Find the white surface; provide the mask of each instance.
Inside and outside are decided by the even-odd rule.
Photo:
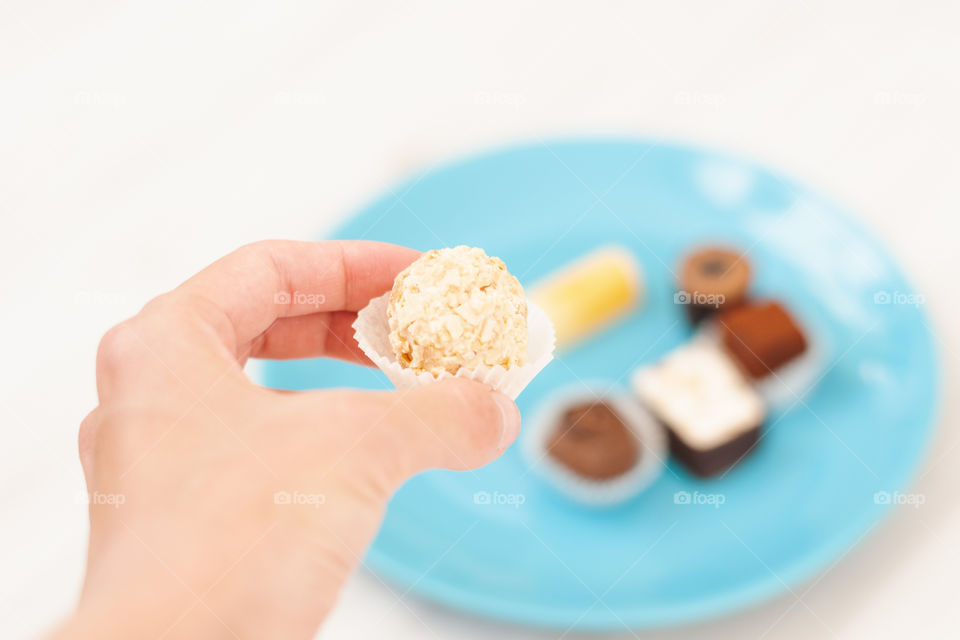
[[[956,297],[960,156],[957,3],[800,2],[684,3],[478,3],[472,10],[439,1],[410,3],[162,2],[8,0],[0,6],[0,290],[5,354],[1,388],[4,437],[0,450],[0,637],[35,636],[72,605],[82,573],[85,533],[82,480],[74,449],[77,424],[95,402],[93,360],[99,334],[152,297],[243,242],[266,237],[310,238],[412,168],[458,153],[505,142],[571,133],[622,133],[674,138],[733,150],[775,166],[837,198],[871,225],[899,257],[923,293],[940,334],[946,380],[942,423],[931,455],[913,489],[927,498],[922,508],[902,507],[854,552],[820,579],[766,606],[707,625],[641,637],[693,638],[944,637],[959,627],[955,611],[960,571],[960,435],[957,431],[956,372],[960,349]],[[400,601],[371,575],[358,574],[322,633],[322,638],[523,637],[525,632],[448,612],[405,594]]]

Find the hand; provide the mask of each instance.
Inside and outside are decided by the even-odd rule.
[[[493,461],[516,438],[520,416],[511,400],[478,383],[457,379],[402,392],[327,390],[293,393],[257,387],[241,371],[246,358],[291,358],[328,356],[366,363],[351,334],[355,311],[389,288],[397,272],[418,256],[413,250],[372,242],[305,243],[273,241],[249,245],[221,259],[173,291],[150,301],[138,315],[111,329],[102,339],[97,358],[98,407],[80,425],[79,448],[91,500],[87,573],[77,610],[56,637],[96,637],[311,638],[376,532],[389,496],[410,476],[428,468],[471,469]]]

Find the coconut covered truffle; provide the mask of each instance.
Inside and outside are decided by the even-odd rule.
[[[437,376],[445,371],[455,375],[458,369],[500,365],[506,368],[525,365],[527,359],[528,336],[526,299],[519,281],[508,272],[502,260],[489,256],[480,248],[460,247],[428,251],[398,275],[390,295],[387,310],[390,346],[401,366]]]

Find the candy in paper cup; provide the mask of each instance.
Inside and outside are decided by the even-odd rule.
[[[462,368],[454,375],[444,371],[437,376],[427,372],[419,372],[400,365],[390,345],[387,309],[390,292],[373,299],[359,312],[353,325],[356,340],[364,354],[387,376],[397,389],[405,389],[453,377],[466,378],[482,382],[514,400],[533,378],[552,360],[555,343],[554,327],[544,311],[527,299],[528,355],[526,364],[507,368],[499,365],[491,367],[483,366],[471,369]]]
[[[657,420],[632,397],[626,393],[601,391],[605,386],[601,383],[592,385],[576,385],[557,391],[545,400],[531,422],[526,427],[521,451],[530,468],[559,491],[577,502],[593,506],[612,506],[633,498],[655,481],[665,467],[668,456],[668,444],[666,435]],[[548,453],[548,444],[565,411],[571,407],[594,402],[604,402],[614,409],[636,438],[640,454],[634,466],[623,474],[604,480],[583,477],[556,460]]]
[[[807,347],[804,352],[790,361],[782,365],[759,380],[751,379],[750,383],[763,397],[769,408],[775,410],[789,410],[802,403],[805,397],[812,392],[828,368],[828,362],[833,352],[831,345],[825,337],[830,334],[810,316],[798,314],[795,310],[791,310],[791,317],[805,337]],[[706,321],[693,339],[709,341],[718,346],[737,367],[742,368],[723,346],[716,320],[712,319]]]

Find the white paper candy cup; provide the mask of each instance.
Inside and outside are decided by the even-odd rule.
[[[827,363],[832,351],[828,342],[824,337],[830,334],[809,317],[802,317],[791,309],[793,319],[806,339],[807,347],[803,353],[760,379],[748,381],[763,397],[768,407],[773,410],[788,410],[800,405],[806,396],[814,390],[820,378],[828,368]],[[724,349],[715,320],[709,320],[704,323],[693,339],[709,340],[719,346],[733,363],[740,368],[735,359]]]
[[[823,342],[808,337],[806,351],[754,384],[771,408],[777,410],[788,410],[800,405],[808,394],[813,391],[819,378],[826,369],[826,351]]]
[[[657,421],[637,402],[627,394],[618,392],[604,393],[602,384],[580,385],[562,389],[546,399],[532,421],[525,427],[521,450],[531,469],[567,496],[583,504],[595,506],[612,506],[629,500],[653,483],[666,466],[668,455],[667,437]],[[548,443],[567,408],[597,401],[608,403],[618,413],[637,440],[640,452],[635,466],[619,476],[603,480],[587,478],[578,474],[557,461],[548,452]]]
[[[461,368],[455,376],[445,371],[438,376],[403,367],[399,364],[389,342],[389,327],[387,309],[390,292],[369,301],[367,306],[360,310],[354,323],[355,338],[364,354],[387,376],[397,389],[405,389],[453,377],[466,378],[482,382],[514,400],[533,378],[552,360],[555,343],[554,327],[545,312],[528,300],[528,352],[527,365],[505,368],[499,365],[492,367],[483,366],[472,369]]]

